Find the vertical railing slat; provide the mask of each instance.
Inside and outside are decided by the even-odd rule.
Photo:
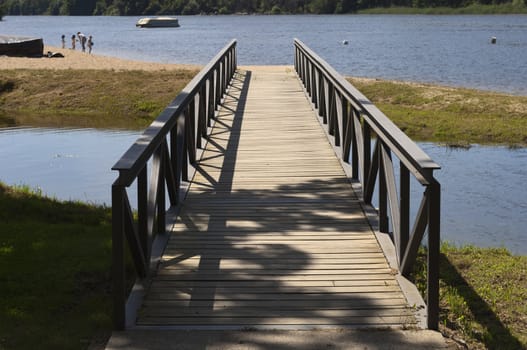
[[[145,163],[145,165],[139,174],[137,181],[137,185],[138,223],[138,233],[140,237],[141,243],[144,251],[149,251],[149,241],[148,216],[149,216],[148,209],[148,167]]]
[[[401,162],[400,162],[400,214],[399,221],[400,219],[399,228],[400,232],[399,237],[400,244],[397,250],[398,260],[399,266],[401,266],[403,257],[404,257],[405,249],[407,247],[409,239],[410,217],[410,173],[407,167]]]
[[[125,282],[125,255],[123,201],[123,197],[124,187],[115,183],[112,187],[112,277],[113,305],[113,327],[117,330],[125,330],[125,303],[126,299]]]
[[[400,246],[400,215],[399,202],[397,192],[395,176],[391,154],[389,149],[384,143],[381,150],[382,152],[382,157],[385,180],[389,210],[389,216],[392,223],[392,227],[394,242],[397,251]]]
[[[428,250],[427,273],[427,290],[428,320],[427,324],[428,328],[436,330],[438,329],[439,317],[439,270],[440,248],[440,185],[437,181],[428,186],[429,188],[430,196],[428,206],[428,215],[429,219],[428,228]]]
[[[358,138],[357,132],[361,133],[360,132],[360,128],[357,130],[357,125],[361,126],[358,120],[358,112],[350,105],[349,117],[350,133],[350,145],[351,155],[352,177],[355,180],[359,180],[359,176],[360,172],[359,167],[359,148],[362,142],[362,138],[360,141]]]
[[[387,208],[388,206],[387,189],[386,176],[386,172],[384,160],[383,145],[382,141],[377,139],[376,145],[375,154],[377,154],[377,159],[373,161],[378,164],[379,171],[378,182],[378,186],[379,206],[378,210],[379,224],[379,231],[385,233],[389,233],[389,225]],[[369,181],[373,181],[370,176]]]

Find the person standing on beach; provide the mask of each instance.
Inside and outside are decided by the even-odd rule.
[[[93,44],[93,39],[91,35],[90,35],[87,42],[88,52],[90,55],[92,50]]]
[[[75,50],[76,39],[75,35],[72,35],[71,40],[71,49]]]
[[[65,49],[66,42],[64,33],[61,37],[62,49]]]
[[[86,46],[86,41],[87,41],[86,37],[83,33],[79,32],[77,34],[79,42],[81,43],[82,52],[85,52]]]

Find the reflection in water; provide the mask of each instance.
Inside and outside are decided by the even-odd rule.
[[[527,173],[527,149],[509,149],[505,147],[493,147],[475,146],[468,150],[453,149],[429,143],[419,145],[443,168],[435,173],[442,186],[442,238],[457,243],[471,243],[481,246],[505,246],[515,253],[527,254],[527,236],[523,233],[527,224],[527,192],[524,184]],[[24,184],[41,188],[44,193],[58,198],[110,204],[110,191],[112,182],[116,179],[117,173],[111,171],[111,167],[141,133],[136,131],[107,131],[88,129],[17,128],[13,129],[0,129],[0,158],[3,162],[0,172],[0,180],[8,184]],[[414,206],[422,191],[420,186],[413,185],[415,192]]]

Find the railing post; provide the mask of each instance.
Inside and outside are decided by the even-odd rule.
[[[316,69],[313,63],[308,60],[309,69],[310,85],[310,90],[312,98],[312,103],[314,103],[315,107],[315,108],[319,108],[320,103],[318,99],[319,97],[320,92],[319,88],[319,84],[321,77],[319,73]]]
[[[199,93],[198,118],[197,148],[203,148],[202,139],[207,137],[207,120],[206,122],[207,117],[206,110],[207,106],[206,97],[206,82],[201,88]]]
[[[336,107],[336,90],[334,86],[329,81],[328,84],[328,98],[329,102],[328,107],[328,130],[329,134],[335,137],[337,128],[336,125],[337,125],[337,121],[336,114],[337,114]]]
[[[371,130],[370,126],[365,122],[362,127],[363,131],[363,143],[362,147],[363,153],[362,157],[363,161],[362,168],[362,185],[363,189],[366,188],[366,184],[370,181],[374,181],[374,179],[369,179],[368,177],[371,164]],[[370,204],[372,203],[367,203]]]
[[[150,241],[148,223],[148,183],[147,169],[148,167],[146,163],[143,168],[140,172],[137,179],[137,189],[138,221],[137,225],[138,233],[142,248],[145,253],[150,252]]]
[[[221,62],[218,62],[218,63],[215,70],[216,77],[215,84],[215,94],[214,107],[214,111],[218,111],[218,107],[221,103],[222,92],[221,91],[221,83],[222,85],[221,78],[221,70],[222,66]]]
[[[181,166],[181,179],[184,181],[189,181],[189,143],[188,136],[189,126],[187,122],[187,114],[188,108],[184,113],[183,117],[180,119],[184,120],[182,127],[183,143],[182,143]]]
[[[310,84],[308,79],[309,75],[308,70],[308,61],[305,55],[301,54],[302,68],[303,73],[304,85],[309,94],[312,92],[308,89],[309,85]]]
[[[156,197],[157,211],[157,233],[164,233],[166,229],[166,192],[165,187],[166,177],[165,173],[166,169],[165,162],[165,157],[169,157],[165,152],[165,147],[160,147],[159,151],[160,155],[159,156],[160,160],[159,169],[159,179],[157,184],[158,190]],[[150,260],[150,246],[148,252],[145,252],[147,260],[148,264]]]
[[[172,168],[174,171],[174,178],[176,189],[176,204],[179,204],[180,200],[181,193],[180,188],[181,190],[181,173],[179,167],[179,149],[178,130],[177,124],[175,125],[177,126],[170,131],[170,160]]]
[[[427,321],[429,330],[430,329],[438,330],[439,314],[439,273],[440,251],[440,184],[436,181],[429,185],[428,217],[428,274],[427,299],[428,317]]]
[[[349,112],[350,134],[350,147],[351,155],[352,177],[355,180],[359,180],[359,173],[360,175],[359,166],[358,142],[356,135],[357,131],[355,127],[356,124],[354,119],[359,118],[359,114],[353,106],[350,106]]]
[[[326,110],[326,102],[325,83],[325,79],[323,75],[319,73],[318,74],[318,85],[317,83],[318,89],[317,87],[318,93],[318,105],[317,103],[318,112],[319,116],[323,118],[323,123],[325,124],[327,123]]]
[[[378,177],[379,185],[378,189],[379,201],[379,231],[385,233],[389,233],[389,223],[387,211],[388,211],[387,206],[387,194],[386,171],[384,165],[384,153],[382,150],[384,146],[381,140],[377,140],[378,153]],[[371,178],[370,181],[374,181]]]
[[[401,162],[400,162],[400,218],[399,222],[400,226],[399,231],[399,239],[398,260],[399,266],[401,266],[409,239],[409,235],[410,225],[409,221],[410,217],[410,173],[407,167]]]
[[[222,60],[220,64],[221,70],[221,85],[220,83],[221,89],[220,96],[220,100],[218,104],[220,104],[226,90],[226,86],[227,80],[226,78],[227,74],[227,63],[225,59],[223,60]]]
[[[124,330],[126,325],[125,316],[125,302],[126,298],[125,283],[125,268],[124,245],[124,222],[123,187],[114,183],[112,186],[112,278],[113,300],[113,325],[115,330]]]
[[[298,50],[295,44],[294,47],[294,66],[295,70],[299,76],[301,74],[298,74],[299,70],[298,69]]]
[[[341,96],[342,110],[342,130],[341,134],[342,136],[340,141],[342,149],[342,156],[343,160],[349,164],[351,164],[351,160],[350,157],[351,153],[351,149],[353,146],[353,138],[352,131],[353,133],[352,124],[351,111],[352,107],[344,96]]]
[[[235,70],[236,72],[237,66],[237,48],[236,50],[237,44],[235,44],[233,48],[234,63],[233,64],[233,75]]]
[[[207,102],[207,125],[209,128],[212,124],[212,119],[214,119],[215,113],[214,103],[215,99],[214,97],[215,89],[215,71],[213,70],[209,73],[209,77],[207,81],[208,82],[207,87],[208,87]]]

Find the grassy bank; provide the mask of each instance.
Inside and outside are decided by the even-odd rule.
[[[36,126],[114,128],[140,129],[146,127],[192,78],[196,72],[191,70],[169,71],[137,71],[85,70],[0,70],[0,127],[25,125]],[[475,143],[527,146],[527,96],[516,96],[466,89],[368,79],[352,79],[351,81],[406,133],[415,140],[442,142],[455,145]]]
[[[0,127],[24,125],[39,126],[73,127],[117,128],[138,129],[146,127],[168,104],[193,77],[198,72],[191,70],[167,71],[63,70],[0,70]]]
[[[448,244],[442,244],[440,262],[440,331],[468,349],[481,349],[512,350],[527,349],[527,280],[527,256],[513,256],[505,248],[480,248],[472,246],[458,247]],[[421,257],[421,264],[416,275],[417,284],[424,296],[425,286],[425,271],[424,257]]]
[[[508,14],[527,14],[527,6],[526,6],[518,1],[514,3],[510,3],[490,5],[478,4],[472,4],[468,6],[455,8],[449,7],[427,7],[423,8],[405,7],[383,7],[361,10],[357,12],[360,14],[368,14],[415,15],[421,14],[424,15],[473,15]]]
[[[360,90],[408,135],[415,140],[440,142],[455,145],[475,143],[484,144],[501,144],[513,146],[527,146],[527,96],[516,96],[468,89],[437,86],[432,85],[387,81],[372,79],[349,79]]]
[[[111,258],[111,212],[109,208],[93,206],[75,202],[62,202],[42,197],[39,193],[25,187],[11,188],[0,184],[0,349],[85,349],[97,334],[107,335],[111,328],[110,270]]]

